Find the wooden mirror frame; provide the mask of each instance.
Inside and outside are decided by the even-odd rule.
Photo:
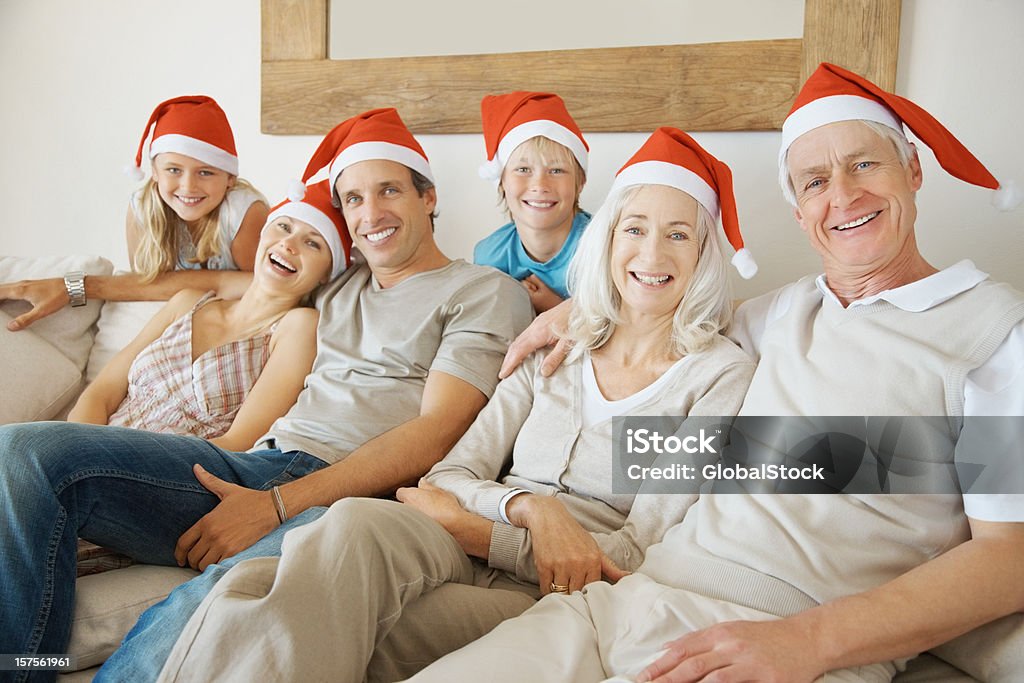
[[[395,106],[410,129],[418,133],[480,133],[479,102],[483,95],[523,89],[558,92],[584,131],[591,132],[650,131],[661,125],[673,125],[691,131],[779,130],[801,83],[821,61],[829,61],[858,72],[890,91],[895,87],[901,0],[806,0],[803,38],[678,45],[507,53],[503,54],[328,60],[328,0],[262,0],[261,131],[282,135],[323,134],[342,120],[372,108]]]

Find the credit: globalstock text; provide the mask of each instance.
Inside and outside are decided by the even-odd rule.
[[[700,477],[697,473],[698,467],[691,465],[674,464],[663,467],[647,467],[635,464],[627,466],[626,475],[633,480],[752,480],[812,480],[823,481],[825,477],[825,470],[817,465],[801,468],[770,464],[747,466],[735,464],[726,466],[721,464],[707,465],[700,468]]]
[[[1020,457],[1024,434],[1024,416],[971,416],[960,418],[937,416],[632,416],[614,417],[611,472],[613,491],[624,494],[778,493],[783,494],[1024,494],[1024,461]]]

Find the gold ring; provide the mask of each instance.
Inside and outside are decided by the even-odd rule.
[[[551,582],[549,587],[551,592],[556,593],[562,593],[567,594],[569,591],[569,585],[562,585]]]

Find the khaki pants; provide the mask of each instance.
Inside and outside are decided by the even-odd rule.
[[[396,680],[413,674],[425,665],[487,633],[494,625],[531,607],[540,593],[535,586],[522,585],[501,572],[468,558],[448,532],[428,516],[400,503],[369,499],[352,499],[338,502],[317,521],[286,534],[281,558],[262,558],[241,562],[227,573],[194,614],[161,673],[160,681],[330,681],[351,682]]]
[[[765,620],[777,617],[744,607],[658,584],[646,576],[637,574],[624,579],[615,586],[600,582],[588,585],[585,589],[570,596],[552,595],[546,597],[522,615],[504,622],[478,641],[441,659],[412,678],[409,683],[451,682],[475,680],[542,683],[630,681],[661,654],[663,644],[688,632],[731,620]],[[869,681],[873,683],[888,683],[896,670],[890,663],[828,673],[821,680],[831,682]]]

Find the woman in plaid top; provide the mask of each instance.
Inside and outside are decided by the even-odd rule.
[[[215,298],[212,293],[186,289],[178,293],[108,365],[82,395],[69,416],[69,421],[112,425],[199,436],[231,451],[245,451],[294,403],[315,358],[318,311],[301,305],[316,288],[341,273],[347,263],[348,235],[326,188],[311,185],[302,200],[286,201],[274,209],[262,231],[251,284],[239,300],[227,301]]]

